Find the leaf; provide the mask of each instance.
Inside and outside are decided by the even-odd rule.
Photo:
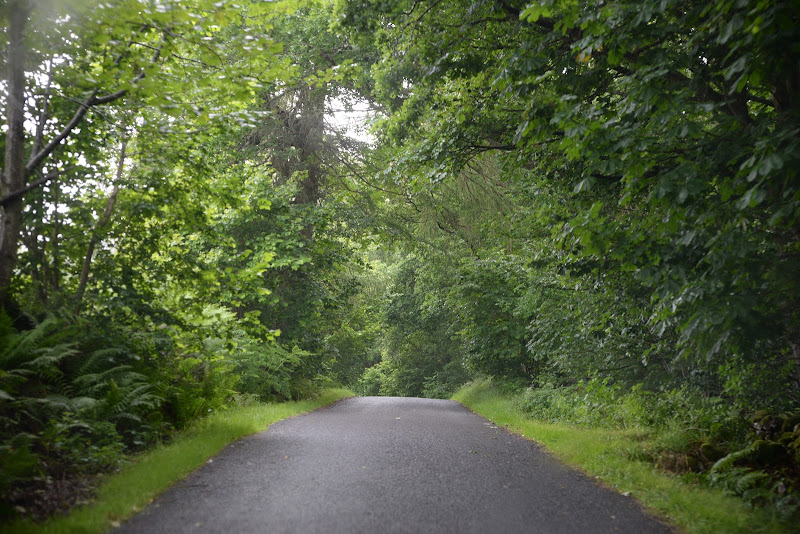
[[[534,23],[543,17],[547,18],[552,16],[551,8],[542,2],[531,4],[522,11],[519,16],[520,20],[525,20],[530,23]]]
[[[734,61],[725,71],[725,80],[727,81],[731,79],[732,77],[745,69],[749,56],[748,54],[744,54]]]
[[[767,195],[766,191],[759,185],[756,185],[748,190],[737,202],[738,209],[743,210],[749,208],[753,208],[760,204],[765,199]]]

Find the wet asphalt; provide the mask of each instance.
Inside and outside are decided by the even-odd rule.
[[[581,533],[667,533],[673,531],[645,513],[635,500],[596,484],[592,479],[557,462],[541,446],[498,427],[453,401],[409,398],[361,397],[345,399],[313,412],[276,423],[266,431],[229,445],[209,462],[164,493],[145,510],[115,530],[115,534],[152,533],[440,533]]]

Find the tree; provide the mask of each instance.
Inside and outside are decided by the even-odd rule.
[[[656,2],[576,3],[483,0],[448,3],[341,1],[340,20],[365,38],[371,34],[382,50],[382,60],[374,66],[376,95],[390,113],[383,125],[383,139],[398,148],[386,177],[420,192],[437,187],[483,153],[492,152],[501,157],[503,171],[522,188],[555,190],[562,207],[542,205],[534,193],[525,209],[551,213],[528,231],[550,233],[550,247],[567,255],[553,264],[576,279],[589,277],[609,295],[621,288],[646,310],[648,330],[657,336],[647,353],[670,367],[672,339],[677,341],[682,364],[725,382],[753,367],[764,378],[792,370],[795,385],[784,389],[783,397],[792,399],[798,392],[797,328],[798,277],[795,269],[798,214],[798,164],[797,49],[784,45],[797,40],[797,16],[789,2],[738,2],[723,0],[714,3]],[[754,395],[764,385],[756,380],[748,392],[730,390],[731,394]],[[534,262],[538,252],[533,248],[527,254]],[[616,315],[614,324],[628,320]]]
[[[189,119],[202,123],[242,109],[260,83],[259,75],[271,80],[276,72],[272,56],[277,46],[257,30],[271,9],[255,5],[243,12],[232,5],[200,0],[192,3],[167,2],[156,5],[135,0],[120,0],[116,2],[65,2],[47,6],[28,0],[13,0],[4,9],[4,23],[8,40],[6,68],[8,80],[4,171],[0,199],[2,206],[2,239],[0,243],[0,300],[9,305],[9,291],[17,260],[25,201],[23,197],[34,189],[78,173],[77,167],[97,164],[97,158],[84,162],[75,151],[86,150],[78,138],[93,134],[98,138],[125,115],[128,126],[145,130],[152,117],[136,116],[139,111],[147,110],[172,117],[171,121],[160,121],[165,134]],[[263,52],[256,61],[244,62],[231,53],[246,47]],[[224,27],[242,26],[235,40],[220,39]],[[24,128],[26,119],[36,124],[33,138]],[[26,107],[32,100],[39,111]],[[225,103],[215,95],[226,93]],[[94,113],[100,120],[88,119]]]
[[[264,85],[252,110],[260,116],[257,126],[241,128],[235,141],[236,160],[238,165],[268,170],[246,185],[250,192],[247,208],[231,214],[223,226],[236,243],[236,256],[220,262],[230,271],[259,271],[251,280],[253,291],[231,302],[243,314],[257,314],[264,325],[281,331],[279,342],[289,348],[295,344],[316,355],[305,359],[311,376],[324,371],[322,352],[327,338],[347,313],[349,299],[357,290],[352,270],[358,270],[354,257],[359,235],[351,220],[351,211],[342,199],[343,159],[357,150],[356,142],[348,138],[329,121],[334,100],[354,90],[355,83],[345,65],[366,53],[326,28],[331,16],[331,6],[309,3],[296,11],[273,19],[270,36],[284,45],[279,57],[290,67],[282,82]]]

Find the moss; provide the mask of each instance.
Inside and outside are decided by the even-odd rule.
[[[796,429],[800,431],[800,414],[794,414],[786,417],[783,422],[781,429],[782,432],[794,432]]]
[[[794,437],[792,433],[788,432],[783,432],[779,437],[777,441],[779,443],[784,446],[788,448],[789,443],[792,442]]]
[[[786,447],[789,452],[800,451],[800,433],[796,432],[792,433],[784,433],[780,441],[779,442]]]
[[[751,420],[753,422],[759,422],[763,420],[768,417],[770,415],[768,411],[764,410],[758,410],[752,415]]]

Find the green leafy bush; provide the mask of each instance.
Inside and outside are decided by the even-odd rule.
[[[22,487],[47,477],[60,479],[96,473],[116,467],[124,452],[137,449],[151,442],[161,429],[158,424],[162,398],[154,393],[153,385],[148,377],[134,369],[136,359],[123,348],[95,349],[93,345],[94,332],[86,329],[85,324],[66,313],[50,315],[29,330],[16,332],[6,314],[0,312],[0,469],[0,495],[5,499],[12,487]]]
[[[292,398],[292,384],[293,372],[303,359],[311,355],[295,346],[290,350],[286,350],[276,341],[260,344],[250,341],[240,344],[235,348],[231,357],[234,372],[240,376],[237,388],[238,392],[255,395],[265,401],[274,400],[279,397],[286,399]]]
[[[371,396],[384,395],[392,395],[390,378],[393,368],[391,360],[382,360],[376,364],[365,369],[355,388],[357,393],[361,395]]]
[[[667,434],[672,431],[684,433],[690,441],[707,440],[738,443],[747,432],[748,428],[741,409],[718,397],[707,397],[687,387],[657,391],[644,390],[640,384],[629,388],[611,383],[608,378],[600,379],[596,377],[572,386],[556,386],[548,382],[539,387],[530,387],[517,397],[516,403],[533,418],[609,428],[657,430]]]
[[[530,416],[539,420],[605,428],[635,430],[644,433],[646,440],[639,449],[629,451],[632,457],[652,462],[663,469],[691,475],[699,482],[720,488],[756,506],[768,506],[784,519],[797,518],[800,513],[800,490],[796,454],[800,459],[800,418],[792,413],[772,415],[765,411],[756,412],[751,425],[743,410],[726,399],[705,396],[688,387],[663,391],[647,391],[638,385],[627,389],[606,379],[594,378],[568,387],[545,383],[540,387],[530,387],[516,396],[515,404]]]

